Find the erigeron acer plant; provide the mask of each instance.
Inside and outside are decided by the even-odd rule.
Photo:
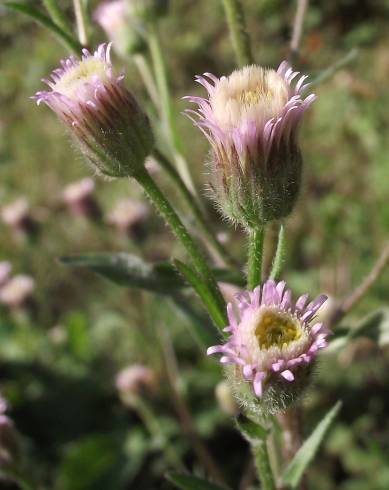
[[[262,486],[266,490],[271,490],[293,481],[274,474],[267,451],[276,416],[281,418],[309,387],[317,358],[328,343],[331,325],[316,321],[316,315],[327,298],[322,294],[309,303],[308,294],[297,297],[280,277],[285,232],[281,225],[273,266],[269,272],[263,266],[264,236],[268,225],[277,226],[293,212],[300,191],[303,162],[298,136],[303,118],[316,96],[308,91],[307,76],[296,71],[284,60],[276,70],[254,65],[239,0],[223,0],[240,68],[220,77],[207,73],[195,78],[207,91],[207,97],[193,96],[185,98],[198,109],[187,109],[186,113],[209,141],[208,169],[210,194],[220,212],[229,222],[242,228],[248,237],[246,288],[236,295],[236,301],[227,305],[219,288],[218,279],[202,246],[192,234],[147,170],[146,161],[152,155],[168,173],[186,200],[206,235],[204,242],[215,249],[224,263],[231,265],[231,259],[209,229],[193,188],[181,155],[167,83],[166,71],[156,35],[157,13],[150,7],[158,2],[147,2],[148,9],[136,20],[135,0],[115,1],[100,6],[94,15],[123,58],[140,50],[127,26],[138,20],[142,23],[141,50],[150,50],[154,73],[146,66],[146,79],[155,76],[156,80],[145,82],[165,131],[160,130],[174,164],[158,149],[159,143],[145,109],[129,89],[124,75],[117,73],[110,56],[111,43],[103,43],[93,52],[85,48],[67,57],[45,82],[50,90],[37,92],[34,98],[38,104],[44,103],[57,114],[67,128],[86,160],[97,174],[114,178],[130,178],[137,181],[185,249],[190,260],[189,265],[176,260],[174,266],[198,295],[216,328],[219,343],[213,345],[209,342],[204,352],[210,355],[218,354],[225,369],[226,379],[219,390],[227,412],[236,417],[238,428],[251,445]],[[121,396],[143,416],[142,391],[153,391],[156,380],[155,374],[146,366],[130,366],[117,377],[117,387]],[[78,214],[88,214],[94,183],[88,179],[68,189],[63,199]],[[204,447],[196,440],[194,450],[212,480],[224,484],[223,479]],[[134,220],[134,206],[128,203],[108,220],[127,233]],[[170,267],[168,280],[153,269],[154,278],[161,288],[181,288],[183,282]],[[321,422],[327,427],[338,410],[338,406]],[[140,205],[138,214],[143,222],[147,218],[148,210]],[[4,294],[9,272],[4,265],[2,286]],[[302,451],[298,459],[307,467],[310,457]],[[146,271],[141,269],[137,284],[146,284]],[[85,40],[81,21],[79,41]],[[74,39],[69,46],[78,47]]]

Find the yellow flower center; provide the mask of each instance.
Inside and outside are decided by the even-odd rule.
[[[260,102],[265,103],[271,99],[274,96],[271,90],[267,90],[265,93],[259,86],[257,90],[250,90],[244,91],[238,95],[238,99],[240,103],[245,105],[249,107],[251,106],[258,105]]]
[[[108,77],[106,73],[107,66],[104,62],[95,58],[91,57],[81,62],[70,70],[65,73],[57,83],[55,87],[56,91],[70,98],[75,98],[77,92],[84,84],[92,81],[95,75],[97,77],[102,81],[106,81]]]
[[[255,329],[255,336],[256,336],[261,349],[268,349],[273,346],[284,348],[294,341],[299,340],[302,334],[302,329],[297,319],[294,319],[289,315],[281,313],[275,311],[267,310],[261,317],[258,324]]]

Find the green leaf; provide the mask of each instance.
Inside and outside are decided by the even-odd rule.
[[[254,442],[260,440],[265,441],[270,431],[259,424],[252,421],[243,415],[239,415],[236,420],[237,427],[244,437],[250,442]]]
[[[51,20],[48,16],[44,15],[41,11],[35,8],[30,5],[17,2],[7,1],[3,4],[10,9],[15,11],[20,12],[30,17],[36,21],[36,22],[45,27],[49,30],[62,42],[64,46],[77,54],[81,52],[82,48],[79,42],[75,40],[72,36],[67,33]]]
[[[170,473],[166,475],[166,478],[178,488],[182,490],[225,490],[224,488],[212,483],[208,482],[207,481],[191,475],[186,475],[174,473]]]
[[[60,258],[60,261],[67,266],[86,268],[98,273],[119,285],[129,287],[144,289],[155,293],[171,295],[188,286],[184,279],[179,274],[172,264],[165,262],[155,264],[147,263],[137,256],[124,253],[105,253],[103,254],[91,254],[76,256],[68,256]],[[240,285],[244,285],[244,276],[222,269],[216,269],[215,274],[218,281],[227,282]]]
[[[217,326],[221,328],[224,328],[226,324],[224,318],[221,313],[218,303],[215,301],[214,297],[210,292],[207,286],[204,282],[201,277],[199,277],[195,271],[185,264],[179,260],[175,260],[174,263],[179,271],[193,288],[201,299],[206,307],[211,317]]]
[[[293,488],[297,488],[305,471],[317,452],[322,441],[338,413],[342,404],[339,400],[319,423],[311,434],[298,451],[284,473],[283,479],[285,483]]]

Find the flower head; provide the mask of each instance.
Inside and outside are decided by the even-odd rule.
[[[146,46],[144,28],[137,15],[134,3],[127,0],[114,0],[101,3],[96,10],[94,14],[95,19],[105,32],[107,36],[113,43],[114,47],[121,56],[126,56],[140,52],[144,50]]]
[[[261,223],[279,219],[289,214],[294,206],[300,186],[302,161],[297,139],[298,128],[304,113],[316,97],[312,94],[304,98],[302,94],[307,86],[304,82],[308,76],[301,76],[297,79],[299,72],[294,72],[285,60],[276,71],[253,65],[235,71],[228,77],[218,78],[208,72],[195,78],[208,91],[208,98],[190,96],[186,98],[198,106],[197,111],[187,110],[187,114],[210,142],[212,149],[212,189],[216,195],[216,200],[223,213],[232,220],[248,227],[254,227]]]
[[[51,90],[37,93],[34,97],[38,104],[43,102],[56,112],[75,137],[87,159],[98,172],[113,177],[131,176],[144,166],[145,160],[152,148],[154,141],[148,119],[131,93],[124,86],[123,81],[124,75],[115,75],[110,58],[110,45],[101,44],[93,55],[84,48],[81,61],[73,56],[61,61],[61,68],[54,70],[50,80],[44,80]]]
[[[139,394],[142,392],[147,391],[151,392],[154,391],[156,383],[156,376],[153,370],[145,365],[135,364],[125,368],[116,375],[116,386],[120,394],[123,396],[130,394]]]
[[[0,290],[0,303],[5,305],[11,308],[17,308],[23,306],[31,297],[35,287],[35,283],[33,279],[26,275],[16,275],[10,279],[5,283]]]
[[[244,404],[255,403],[259,400],[272,411],[285,406],[299,394],[306,383],[306,377],[319,351],[328,345],[326,339],[330,332],[323,323],[315,323],[314,319],[317,311],[326,300],[326,296],[322,295],[308,304],[308,294],[301,295],[296,302],[292,302],[292,294],[283,281],[276,283],[272,280],[267,280],[262,287],[258,286],[253,292],[245,292],[238,296],[238,305],[239,315],[235,314],[233,305],[229,303],[227,308],[230,325],[223,330],[231,334],[225,344],[209,347],[207,355],[218,353],[223,354],[219,362],[231,366],[230,377],[237,398]],[[247,388],[251,384],[253,388]]]

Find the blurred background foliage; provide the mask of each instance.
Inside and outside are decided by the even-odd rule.
[[[121,198],[144,199],[135,182],[97,180],[95,196],[103,215],[96,221],[78,218],[68,212],[61,199],[64,186],[91,173],[72,146],[67,134],[50,110],[39,108],[28,98],[42,87],[40,81],[68,54],[46,30],[0,5],[0,207],[22,197],[28,199],[37,232],[26,238],[0,222],[0,259],[11,262],[14,273],[31,275],[36,285],[31,303],[23,309],[0,308],[0,360],[1,392],[10,400],[12,417],[23,438],[24,464],[37,488],[61,490],[95,490],[172,488],[162,477],[175,460],[201,475],[203,471],[180,424],[167,362],[166,346],[175,350],[179,366],[176,387],[190,408],[198,431],[234,489],[239,487],[242,474],[247,474],[248,448],[216,402],[215,387],[222,377],[218,364],[204,356],[204,347],[193,341],[191,319],[184,315],[168,297],[119,287],[89,272],[65,267],[57,259],[64,255],[106,251],[127,251],[152,262],[183,254],[160,219],[152,209],[140,232],[121,233],[106,221],[109,212]],[[305,157],[305,183],[299,204],[288,224],[288,257],[285,278],[297,293],[308,290],[341,298],[369,272],[389,232],[388,182],[389,124],[387,79],[389,75],[388,39],[389,2],[385,0],[310,1],[297,68],[316,76],[355,49],[359,50],[353,60],[315,88],[319,97],[305,122],[301,138]],[[333,349],[322,357],[315,384],[304,401],[304,434],[338,398],[345,402],[341,413],[308,476],[308,487],[317,490],[387,490],[389,486],[389,404],[388,381],[389,353],[385,342],[363,335],[340,350]],[[228,74],[236,67],[220,1],[171,0],[168,15],[160,21],[161,37],[177,114],[187,106],[181,96],[201,92],[194,82],[194,75],[208,70],[217,75]],[[247,0],[243,1],[256,63],[275,67],[287,54],[296,2],[280,0]],[[157,372],[157,389],[144,399],[160,429],[151,432],[139,412],[121,401],[114,384],[117,371],[133,363],[145,364]],[[189,121],[178,115],[179,130],[190,167],[201,194],[205,197],[207,143]],[[344,320],[344,326],[356,325],[364,315],[387,303],[389,278],[385,273],[355,311]],[[228,228],[204,198],[214,231],[225,232],[226,246],[238,260],[244,261],[245,245],[241,231]],[[151,106],[133,63],[117,59],[115,63],[126,71],[127,83],[149,110]],[[161,171],[155,176],[176,203],[181,201]],[[105,40],[102,31],[95,26],[92,45]],[[60,4],[72,19],[72,2],[63,0]],[[188,297],[192,306],[201,315],[196,298]],[[387,316],[380,322],[384,333],[389,329]],[[1,488],[14,488],[13,484],[3,482]]]

